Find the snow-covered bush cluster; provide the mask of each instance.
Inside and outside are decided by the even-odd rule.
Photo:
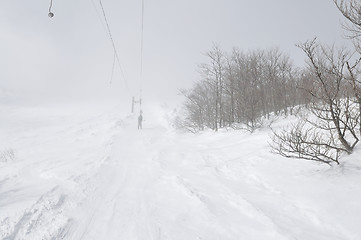
[[[11,162],[15,161],[16,157],[16,154],[14,150],[10,148],[9,149],[1,150],[0,153],[0,162]]]

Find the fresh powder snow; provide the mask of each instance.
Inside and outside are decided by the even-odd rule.
[[[217,132],[207,131],[195,134],[175,129],[172,122],[174,111],[165,107],[147,106],[143,109],[144,122],[142,131],[137,129],[137,114],[126,113],[121,107],[49,105],[27,106],[0,104],[1,123],[0,128],[0,239],[9,240],[31,239],[142,240],[168,239],[177,240],[320,240],[361,240],[361,177],[360,148],[352,155],[344,157],[341,166],[330,167],[307,161],[288,159],[272,154],[269,147],[271,130],[266,127],[251,133],[239,130],[223,129]],[[274,124],[276,129],[284,126],[291,120],[281,118]]]

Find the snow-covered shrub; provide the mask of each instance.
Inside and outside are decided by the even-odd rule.
[[[0,151],[0,162],[11,162],[15,160],[16,156],[15,152],[14,150],[10,148],[11,149],[7,149]]]

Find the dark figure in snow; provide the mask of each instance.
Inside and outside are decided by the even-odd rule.
[[[140,115],[138,117],[138,129],[142,129],[142,123],[143,119],[142,114],[141,112]]]

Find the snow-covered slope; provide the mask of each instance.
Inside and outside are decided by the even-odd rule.
[[[360,150],[346,159],[342,166],[333,168],[299,160],[286,159],[270,153],[268,145],[270,131],[264,128],[252,134],[233,130],[195,134],[178,132],[172,129],[168,121],[168,110],[157,107],[144,108],[144,129],[136,130],[136,116],[122,114],[119,108],[110,109],[77,107],[19,107],[0,105],[0,239],[122,239],[126,240],[171,239],[215,239],[276,240],[289,239],[340,240],[361,239],[361,177]],[[277,127],[287,123],[288,119],[278,122]]]

